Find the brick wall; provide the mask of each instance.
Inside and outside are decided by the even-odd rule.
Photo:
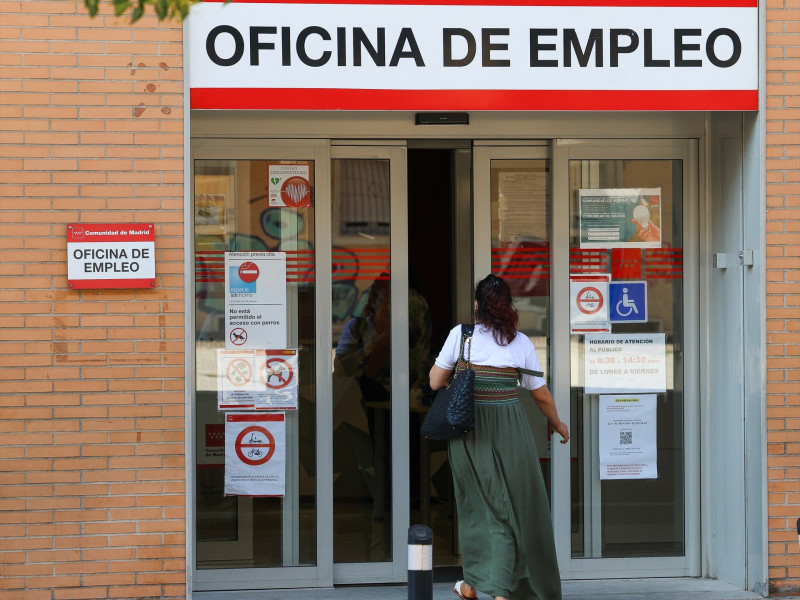
[[[767,146],[766,150],[767,166],[767,340],[768,360],[767,408],[768,426],[769,570],[770,588],[772,593],[797,593],[800,589],[800,560],[795,523],[800,514],[800,0],[767,0]]]
[[[182,35],[179,23],[158,24],[152,15],[133,26],[104,9],[92,20],[81,1],[0,1],[0,356],[0,597],[16,600],[86,598],[180,598],[185,596],[183,306],[183,168]],[[66,286],[66,224],[72,222],[155,222],[157,289],[118,291],[72,291]]]

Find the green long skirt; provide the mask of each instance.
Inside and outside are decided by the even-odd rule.
[[[484,593],[519,600],[561,600],[561,586],[549,506],[534,439],[523,407],[518,400],[475,402],[475,431],[449,441],[449,456],[454,482],[464,581]]]

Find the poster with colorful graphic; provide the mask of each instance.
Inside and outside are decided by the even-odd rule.
[[[312,190],[310,178],[310,164],[270,164],[268,172],[268,203],[270,207],[289,207],[300,208],[310,206],[311,202]]]
[[[641,394],[639,395],[600,395],[599,400],[599,455],[601,480],[618,479],[653,479],[658,477],[657,460],[657,394]]]
[[[281,413],[227,413],[225,417],[225,462],[224,495],[282,497],[285,493],[286,448],[285,423],[285,415]]]
[[[578,189],[579,197],[580,229],[580,248],[660,248],[662,243],[661,226],[661,188],[620,188],[616,189]]]
[[[262,252],[225,252],[225,343],[227,349],[252,349],[285,348],[287,344],[286,301],[286,252]]]

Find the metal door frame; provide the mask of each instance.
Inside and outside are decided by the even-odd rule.
[[[317,497],[316,538],[316,566],[196,569],[196,483],[194,473],[196,457],[196,415],[193,395],[195,391],[195,339],[187,333],[194,331],[195,314],[194,299],[194,231],[192,219],[191,200],[194,196],[194,160],[268,160],[272,159],[313,160],[315,171],[315,199],[316,276],[315,317],[317,323],[316,370],[318,399],[331,396],[332,355],[324,350],[331,347],[331,324],[330,185],[330,148],[328,140],[255,140],[194,138],[191,143],[190,190],[184,234],[184,246],[189,257],[186,261],[186,329],[185,366],[187,419],[187,460],[186,479],[188,503],[186,513],[188,596],[194,591],[239,590],[281,588],[328,587],[332,586],[332,544],[322,540],[332,540],[332,491],[333,475],[330,449],[332,445],[332,405],[328,402],[316,402],[316,489]],[[291,466],[291,452],[287,452],[287,477],[297,474],[297,465]],[[291,511],[284,511],[284,528],[293,529]],[[284,546],[284,556],[293,554],[289,539]]]
[[[685,348],[683,357],[684,389],[684,530],[685,552],[683,557],[608,558],[572,558],[570,534],[570,501],[570,483],[569,478],[555,478],[553,489],[556,542],[562,577],[566,579],[583,579],[616,577],[699,576],[701,572],[700,555],[700,420],[701,392],[699,380],[700,363],[699,348],[699,174],[698,140],[656,140],[652,139],[606,140],[569,140],[557,139],[552,141],[553,203],[553,259],[551,284],[554,296],[569,297],[569,160],[657,159],[682,161],[683,197],[683,240],[684,258],[683,287]],[[568,334],[556,335],[556,332],[569,332],[568,303],[554,303],[552,352],[554,393],[561,417],[570,415],[570,343]],[[566,448],[557,448],[553,454],[553,473],[569,473],[570,455]]]
[[[476,278],[491,272],[491,240],[490,175],[492,159],[550,159],[552,216],[551,247],[551,298],[567,298],[569,293],[569,160],[578,159],[681,159],[683,168],[684,310],[684,327],[686,346],[684,354],[684,515],[685,555],[680,557],[572,559],[571,554],[571,478],[557,475],[570,472],[570,447],[556,444],[551,448],[553,465],[551,487],[557,551],[562,579],[583,579],[616,577],[697,576],[701,575],[700,554],[700,453],[699,432],[700,404],[699,364],[699,204],[698,143],[694,139],[666,140],[650,139],[602,140],[554,139],[550,141],[484,141],[476,143],[474,152],[474,259]],[[570,347],[568,303],[551,301],[551,385],[561,418],[570,424]]]
[[[278,159],[313,160],[315,165],[315,239],[316,267],[315,312],[317,340],[316,354],[316,488],[317,496],[316,565],[221,569],[196,569],[196,530],[194,462],[196,458],[196,416],[193,402],[195,350],[193,336],[186,335],[186,381],[191,382],[186,391],[187,415],[187,444],[191,451],[187,457],[187,566],[191,591],[309,588],[349,583],[383,583],[405,581],[407,574],[406,535],[409,525],[408,404],[394,403],[392,411],[392,562],[333,564],[333,524],[332,403],[324,400],[332,398],[332,354],[331,312],[332,277],[331,272],[331,160],[335,158],[381,158],[390,160],[391,210],[391,238],[393,242],[391,291],[393,299],[392,324],[392,393],[395,398],[408,398],[408,258],[405,249],[407,237],[407,177],[405,144],[400,142],[346,142],[347,146],[331,144],[330,140],[302,140],[280,139],[259,140],[193,138],[191,146],[190,199],[194,197],[194,160],[261,160]],[[192,221],[187,221],[184,235],[185,247],[190,258],[195,254]],[[194,330],[194,295],[187,294],[187,332]],[[186,260],[187,290],[194,290],[194,260]],[[292,519],[291,511],[284,511],[284,521]],[[287,463],[287,476],[297,469]]]
[[[391,221],[390,225],[391,275],[390,286],[392,302],[391,318],[392,404],[391,414],[392,466],[392,560],[388,562],[346,563],[332,563],[334,584],[387,583],[405,581],[407,577],[407,536],[410,506],[408,412],[409,385],[408,326],[408,255],[406,250],[408,237],[407,214],[407,156],[405,142],[348,141],[342,142],[332,141],[330,159],[382,159],[390,161]],[[332,561],[333,533],[331,525],[330,547]],[[328,252],[331,245],[331,235],[328,231]],[[326,300],[330,303],[331,294],[329,289]],[[330,315],[326,323],[331,324]],[[331,335],[329,324],[327,334]],[[330,211],[330,198],[327,206]]]

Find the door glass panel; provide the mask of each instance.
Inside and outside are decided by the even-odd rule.
[[[333,383],[334,563],[392,561],[391,426],[391,383],[390,208],[390,162],[382,159],[347,159],[332,160],[332,271]]]
[[[666,556],[684,555],[684,489],[683,276],[682,257],[683,185],[681,160],[631,160],[570,160],[569,168],[571,202],[570,275],[610,274],[613,286],[607,295],[611,320],[610,335],[600,336],[609,341],[598,357],[586,344],[593,334],[571,333],[571,383],[572,463],[577,466],[577,476],[572,478],[572,556],[578,558]],[[617,402],[632,402],[646,412],[625,412]],[[651,354],[642,348],[647,342],[655,345]],[[651,359],[659,366],[648,370]],[[653,459],[647,457],[647,450],[655,451]],[[621,349],[630,342],[634,350]],[[578,328],[571,317],[571,331]]]
[[[314,161],[196,160],[194,164],[195,324],[195,353],[196,491],[196,547],[197,569],[295,566],[317,564],[316,529],[317,514],[316,481],[315,355],[316,335],[314,291]],[[285,497],[224,496],[225,432],[224,413],[218,410],[217,351],[225,349],[225,256],[225,252],[272,251],[287,253],[287,280],[269,284],[286,286],[288,346],[299,348],[299,408],[285,412],[286,442]],[[311,203],[298,207],[269,207],[269,166],[278,165],[305,165],[309,173]]]
[[[536,348],[538,358],[549,384],[550,380],[550,350],[549,341],[550,319],[550,238],[551,224],[549,163],[547,159],[502,160],[494,159],[491,163],[491,261],[493,273],[504,278],[510,286],[519,316],[518,330],[530,337]],[[534,406],[527,391],[519,388],[522,404],[526,407],[536,443],[548,495],[551,491],[550,469],[550,431],[547,421]]]

